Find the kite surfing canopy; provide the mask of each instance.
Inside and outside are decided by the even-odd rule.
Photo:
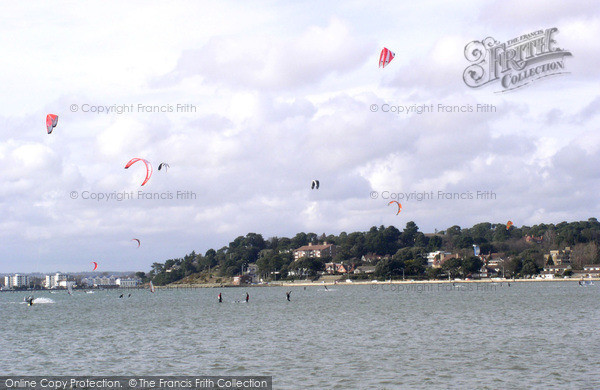
[[[393,200],[388,203],[388,206],[392,204],[392,203],[396,203],[398,207],[398,210],[396,215],[398,215],[401,211],[402,207],[400,203],[397,201]]]
[[[145,164],[146,168],[146,174],[145,179],[140,186],[144,186],[149,180],[152,174],[152,166],[149,161],[139,158],[133,158],[126,164],[125,169],[127,169],[134,164],[139,161],[141,161]]]
[[[48,114],[46,118],[46,122],[47,132],[49,134],[51,134],[53,129],[57,126],[58,118],[58,116],[53,114]]]
[[[384,68],[392,61],[395,56],[395,53],[384,47],[381,52],[380,54],[379,65],[380,68]]]

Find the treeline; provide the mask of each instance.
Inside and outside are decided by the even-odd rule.
[[[464,229],[456,225],[438,233],[425,235],[414,222],[408,222],[402,231],[393,226],[372,227],[368,232],[341,233],[337,236],[302,232],[292,237],[272,237],[265,240],[260,234],[252,233],[238,237],[227,245],[217,250],[209,249],[204,255],[193,252],[181,258],[168,260],[163,263],[154,262],[150,274],[142,276],[158,285],[172,283],[194,274],[213,275],[228,277],[239,275],[248,264],[256,263],[260,276],[266,280],[289,278],[297,274],[315,276],[324,270],[326,262],[342,263],[356,267],[363,264],[362,257],[368,254],[374,254],[384,257],[378,261],[368,264],[376,266],[375,277],[388,277],[437,278],[444,274],[452,277],[465,276],[481,268],[481,261],[474,256],[473,245],[479,245],[482,255],[494,253],[505,253],[505,276],[520,276],[536,274],[542,269],[549,251],[571,247],[571,262],[575,270],[585,264],[594,264],[600,261],[600,224],[595,217],[586,221],[528,226],[506,228],[506,224],[480,223]],[[332,258],[304,258],[294,261],[293,250],[310,243],[316,245],[325,243],[336,245],[336,255]],[[459,254],[458,258],[446,261],[441,269],[427,269],[426,253],[438,250]],[[527,243],[526,236],[535,237]]]

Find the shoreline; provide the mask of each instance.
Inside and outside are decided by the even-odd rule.
[[[267,284],[246,284],[242,285],[224,284],[175,284],[163,286],[155,286],[156,289],[199,288],[253,287],[285,287],[334,286],[372,285],[429,284],[452,283],[454,284],[463,283],[509,283],[532,282],[578,282],[582,280],[573,278],[561,279],[509,279],[496,278],[492,279],[466,280],[403,280],[381,281],[364,281],[364,280],[348,282],[342,280],[338,282],[310,281],[288,281],[270,282]],[[584,281],[600,281],[600,278],[585,278]]]
[[[162,286],[155,286],[156,289],[163,289],[167,290],[178,289],[217,288],[241,287],[245,288],[252,287],[300,287],[323,286],[343,286],[386,285],[423,284],[455,284],[478,283],[490,284],[540,282],[578,282],[582,280],[573,278],[561,279],[509,279],[495,278],[493,279],[463,280],[403,280],[379,281],[361,280],[349,282],[342,280],[336,283],[333,281],[317,281],[315,282],[302,280],[300,281],[284,281],[272,282],[264,284],[246,284],[242,285],[210,283],[200,284],[173,284]],[[67,291],[65,290],[50,290],[44,289],[42,290],[0,290],[0,292],[47,292],[51,291],[56,292]],[[111,288],[105,290],[147,290],[148,286],[143,286],[120,288]],[[587,281],[600,282],[600,278],[586,278],[582,281]],[[86,290],[98,291],[97,289],[89,288],[77,289],[77,291]]]

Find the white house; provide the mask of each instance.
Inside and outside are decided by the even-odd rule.
[[[116,284],[117,285],[123,288],[137,287],[139,285],[140,281],[139,279],[133,279],[117,278],[115,282]]]
[[[443,259],[447,256],[452,254],[450,252],[440,251],[436,251],[434,252],[429,252],[427,255],[427,267],[435,267],[437,268],[441,266],[442,260]]]

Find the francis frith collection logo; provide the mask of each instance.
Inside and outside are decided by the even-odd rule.
[[[473,41],[465,46],[465,57],[471,64],[464,70],[463,77],[465,84],[472,88],[478,88],[498,80],[503,89],[497,92],[504,92],[520,88],[545,77],[567,73],[565,69],[565,57],[573,55],[569,51],[559,48],[554,38],[558,32],[558,28],[548,28],[519,36],[504,43],[497,41],[491,37],[486,38],[481,41]]]

